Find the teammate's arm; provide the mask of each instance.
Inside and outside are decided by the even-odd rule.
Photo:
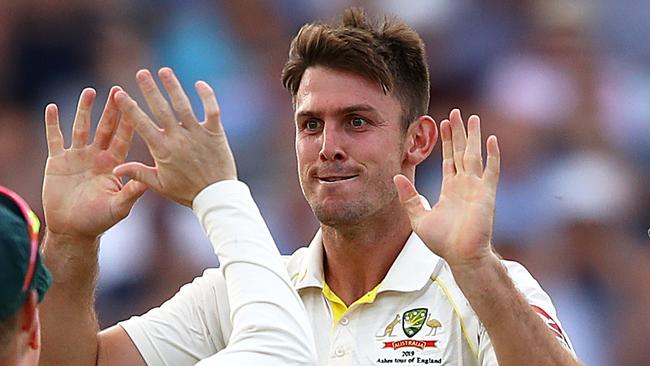
[[[179,203],[193,208],[209,236],[219,258],[226,283],[233,329],[226,348],[201,364],[315,364],[316,356],[313,334],[301,300],[293,289],[276,246],[245,184],[238,182],[235,163],[220,120],[220,111],[214,93],[206,82],[197,82],[195,86],[203,104],[206,118],[203,124],[197,121],[185,92],[171,69],[163,68],[158,73],[171,101],[171,107],[162,95],[149,70],[140,70],[136,77],[141,90],[159,125],[152,121],[124,91],[116,93],[115,99],[126,120],[130,120],[147,145],[155,163],[155,168],[138,163],[126,163],[114,169],[115,174],[128,176],[147,185],[151,189]]]
[[[48,293],[41,307],[41,318],[43,337],[43,351],[41,357],[41,365],[96,365],[100,366],[125,365],[144,366],[145,362],[128,335],[120,325],[113,326],[98,333],[99,327],[94,310],[94,300],[95,280],[97,273],[97,251],[98,241],[91,243],[69,237],[63,237],[47,232],[45,242],[48,247],[46,263],[50,266],[57,265],[56,270],[52,270],[55,283],[52,287],[54,291]]]
[[[517,365],[528,364],[532,361],[539,365],[574,365],[580,363],[560,342],[517,289],[491,246],[496,193],[499,174],[500,156],[496,136],[490,136],[487,141],[487,162],[484,169],[481,153],[480,121],[478,116],[470,116],[467,134],[459,110],[455,109],[450,114],[449,120],[443,121],[440,126],[443,156],[442,165],[443,181],[439,200],[430,211],[424,207],[413,185],[406,177],[398,175],[394,179],[401,199],[409,215],[413,229],[431,250],[446,260],[450,267],[457,283],[488,332],[500,365]]]
[[[100,365],[110,364],[104,361],[112,360],[111,364],[145,365],[143,360],[124,332],[114,328],[98,335],[99,327],[94,311],[94,295],[98,266],[99,235],[128,215],[134,203],[147,187],[143,184],[133,180],[124,186],[112,172],[113,168],[124,161],[133,135],[133,127],[120,118],[112,96],[121,89],[115,86],[111,91],[97,128],[93,142],[88,144],[91,112],[96,93],[91,89],[85,89],[81,94],[73,126],[72,143],[66,150],[60,127],[57,107],[49,104],[45,113],[48,153],[43,186],[43,203],[47,228],[43,244],[43,259],[52,273],[54,281],[50,290],[40,308],[42,323],[43,349],[41,356],[41,365],[96,365],[98,359]]]

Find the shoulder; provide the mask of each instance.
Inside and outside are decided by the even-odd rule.
[[[502,264],[506,267],[509,275],[517,288],[524,296],[532,308],[559,340],[572,352],[574,352],[570,341],[560,322],[557,310],[552,301],[551,297],[547,294],[539,283],[522,264],[512,261],[502,260]]]
[[[292,281],[296,275],[297,276],[301,269],[303,269],[305,265],[304,263],[307,259],[308,247],[301,247],[294,252],[290,255],[286,255],[282,256],[289,275]]]
[[[507,270],[509,275],[513,280],[528,281],[533,281],[537,282],[532,276],[529,271],[525,267],[525,266],[518,262],[510,260],[505,260],[503,258],[500,262]]]
[[[210,312],[223,308],[228,311],[226,292],[226,282],[221,268],[209,268],[204,271],[202,275],[195,278],[189,283],[183,285],[173,297],[165,302],[159,307],[151,310],[150,313],[176,314],[181,313],[187,316],[191,314],[194,316],[203,311]]]
[[[523,295],[526,300],[539,315],[556,321],[557,317],[557,313],[550,297],[543,289],[539,283],[523,265],[517,262],[508,260],[501,260],[501,263],[506,270],[508,275],[519,292]],[[441,286],[444,293],[450,300],[454,302],[455,309],[468,318],[477,318],[469,302],[456,282],[450,268],[445,262],[438,274],[437,278],[444,282],[438,284]]]
[[[523,293],[527,296],[540,291],[545,294],[539,283],[521,263],[509,260],[500,260],[502,266],[506,269],[507,273],[519,291]],[[453,287],[458,287],[448,264],[445,261],[441,262],[440,270],[435,271],[440,277],[444,279]]]
[[[517,288],[527,299],[531,305],[542,306],[555,312],[550,296],[545,292],[540,284],[526,268],[522,264],[515,261],[505,260],[501,260],[502,265],[506,268],[509,276]]]
[[[196,277],[190,282],[182,286],[179,290],[176,295],[181,297],[210,300],[215,298],[210,295],[219,291],[220,287],[225,286],[225,279],[221,268],[209,268],[203,271],[201,276]]]
[[[203,274],[181,288],[175,295],[160,306],[152,309],[143,315],[132,317],[128,320],[119,323],[129,336],[141,354],[148,364],[192,364],[224,348],[232,330],[228,300],[225,294],[226,285],[221,269],[217,268],[206,269]]]

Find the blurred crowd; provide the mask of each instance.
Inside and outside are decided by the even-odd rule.
[[[77,98],[83,87],[94,86],[99,94],[94,111],[97,119],[110,86],[116,84],[139,96],[133,77],[139,68],[173,67],[201,116],[200,102],[191,85],[197,80],[205,80],[215,88],[241,180],[247,182],[283,254],[308,244],[318,226],[298,186],[293,142],[294,128],[289,94],[279,84],[290,40],[304,22],[332,19],[349,5],[360,5],[373,14],[397,15],[413,26],[425,39],[431,71],[431,115],[440,122],[453,107],[482,116],[483,134],[497,134],[502,152],[502,175],[498,193],[494,244],[503,257],[523,262],[551,295],[578,354],[587,365],[650,365],[650,190],[650,2],[643,0],[314,0],[175,1],[171,0],[2,0],[0,14],[0,184],[11,187],[38,209],[46,153],[42,112],[49,101],[60,105],[63,134],[69,139]],[[148,192],[136,205],[130,217],[103,235],[97,305],[103,327],[161,304],[206,267],[218,265],[210,245],[192,211]],[[434,203],[440,187],[440,146],[417,172],[417,186]],[[151,162],[144,144],[137,138],[127,160]]]

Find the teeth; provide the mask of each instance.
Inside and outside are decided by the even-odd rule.
[[[327,182],[332,182],[344,180],[350,179],[352,177],[330,177],[328,178],[321,178],[321,180],[323,180]]]

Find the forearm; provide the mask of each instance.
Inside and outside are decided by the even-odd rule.
[[[220,261],[228,289],[227,293],[233,322],[233,331],[226,349],[209,360],[208,365],[218,361],[224,364],[281,364],[285,363],[300,364],[312,364],[316,363],[313,335],[302,302],[293,288],[279,252],[267,227],[247,188],[243,183],[235,181],[224,181],[209,187],[196,198],[194,207],[212,242]]]
[[[232,332],[226,348],[197,364],[202,366],[215,365],[280,365],[284,364],[307,365],[317,365],[316,353],[312,332],[300,301],[291,294],[291,288],[288,281],[283,289],[284,279],[279,279],[276,272],[255,264],[244,262],[233,262],[224,271],[228,289],[228,298],[231,306]]]
[[[97,358],[97,336],[99,328],[94,309],[94,295],[98,266],[97,262],[99,239],[88,238],[84,239],[77,239],[61,235],[53,234],[48,231],[45,236],[43,244],[43,256],[45,263],[52,273],[53,277],[53,284],[40,307],[40,314],[42,321],[43,350],[41,356],[41,365],[95,365]]]
[[[454,278],[488,332],[500,365],[520,365],[524,364],[547,365],[575,365],[580,364],[569,351],[565,349],[535,312],[508,275],[507,271],[496,255],[492,255],[480,264],[469,267],[452,267]]]

